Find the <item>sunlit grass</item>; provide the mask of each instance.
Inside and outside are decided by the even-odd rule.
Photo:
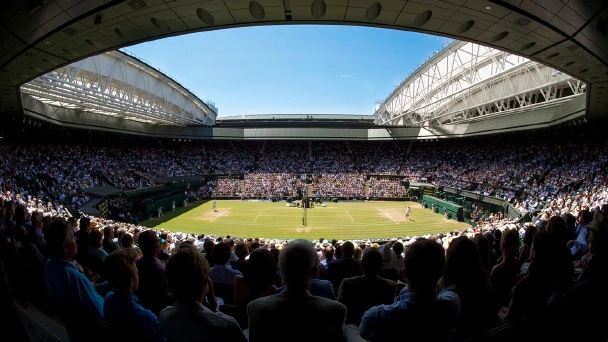
[[[180,207],[174,212],[166,212],[163,217],[143,221],[142,225],[157,229],[164,229],[169,231],[220,236],[230,235],[236,237],[256,237],[274,239],[294,239],[299,238],[314,240],[321,238],[332,239],[382,239],[395,237],[418,236],[428,234],[443,233],[468,227],[468,224],[446,219],[440,214],[435,214],[429,209],[422,208],[419,203],[412,202],[378,201],[365,202],[359,201],[325,202],[326,207],[317,206],[305,211],[301,208],[286,206],[287,202],[269,202],[217,200],[217,212],[213,211],[211,201],[191,203],[187,208]],[[405,213],[407,206],[412,207],[411,220],[406,220]],[[304,214],[306,225],[302,224]]]

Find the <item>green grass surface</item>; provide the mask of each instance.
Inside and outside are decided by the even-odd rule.
[[[326,207],[315,206],[315,208],[305,210],[295,207],[287,207],[287,202],[269,202],[217,200],[217,212],[213,211],[211,201],[191,203],[187,208],[180,207],[174,212],[165,212],[162,218],[153,218],[140,223],[144,226],[171,231],[221,236],[230,235],[236,237],[256,237],[272,239],[294,239],[301,238],[309,240],[316,240],[322,237],[328,239],[379,239],[396,237],[417,236],[432,233],[443,233],[468,227],[468,224],[447,219],[440,214],[435,214],[429,209],[421,208],[420,203],[408,202],[381,201],[361,202],[325,202]],[[412,207],[411,220],[406,220],[405,213],[407,206]],[[304,212],[306,225],[302,223]]]

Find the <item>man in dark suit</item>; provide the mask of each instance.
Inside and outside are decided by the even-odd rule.
[[[269,332],[291,341],[310,341],[315,340],[322,336],[322,340],[333,341],[344,341],[346,337],[346,328],[345,324],[346,312],[346,306],[334,300],[311,295],[309,289],[318,270],[319,259],[311,243],[304,240],[297,240],[287,245],[280,253],[279,264],[282,279],[286,287],[281,293],[256,299],[248,304],[247,309],[249,328],[249,342],[267,341]]]
[[[354,244],[350,241],[346,241],[340,246],[341,258],[328,262],[327,267],[328,280],[332,283],[335,292],[337,293],[342,279],[362,275],[361,263],[360,260],[354,259]]]

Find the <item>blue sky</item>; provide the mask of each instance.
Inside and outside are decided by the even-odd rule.
[[[375,102],[385,98],[408,75],[433,54],[451,41],[446,38],[411,32],[364,27],[328,25],[284,25],[280,26],[264,26],[219,30],[173,37],[131,46],[124,49],[169,75],[204,101],[211,100],[219,108],[219,117],[246,114],[357,114],[372,115]]]

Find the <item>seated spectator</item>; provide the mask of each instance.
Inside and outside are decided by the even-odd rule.
[[[463,341],[470,338],[475,340],[486,329],[498,322],[494,318],[495,310],[492,300],[491,286],[487,275],[481,265],[477,247],[474,241],[465,236],[461,236],[451,240],[446,253],[446,264],[441,282],[442,289],[452,291],[458,294],[461,304],[461,309],[455,333],[452,339],[454,341]]]
[[[510,301],[511,291],[512,287],[517,283],[520,272],[521,261],[518,258],[518,253],[519,235],[517,231],[512,229],[506,229],[504,233],[501,237],[500,248],[503,255],[501,262],[494,266],[490,275],[490,279],[493,291],[495,304],[499,307],[507,306]]]
[[[592,281],[604,285],[608,283],[608,276],[606,269],[608,266],[608,218],[606,218],[606,214],[600,211],[595,211],[592,222],[584,226],[589,230],[588,255],[587,260],[583,267],[582,272],[579,278],[579,282],[583,280]]]
[[[324,267],[325,271],[323,274],[327,274],[327,268],[328,268],[327,264],[332,261],[335,260],[334,255],[334,248],[333,246],[328,244],[327,246],[323,247],[323,251],[324,259],[325,260],[321,261],[321,265]],[[324,245],[326,241],[325,240]]]
[[[143,257],[136,260],[136,263],[138,271],[139,285],[135,292],[139,299],[142,306],[150,310],[157,315],[170,303],[169,292],[165,269],[165,265],[157,257],[160,251],[160,247],[158,235],[152,230],[146,230],[140,234],[139,242]]]
[[[407,284],[396,302],[392,304],[375,306],[366,311],[363,315],[359,329],[360,336],[370,341],[387,341],[392,340],[397,332],[415,332],[424,336],[424,340],[431,341],[448,341],[456,326],[460,308],[460,301],[456,293],[449,291],[444,291],[437,295],[437,284],[443,273],[445,264],[445,251],[441,245],[432,240],[426,239],[420,239],[411,244],[406,251],[404,270],[404,276]]]
[[[121,240],[121,244],[122,248],[129,249],[133,249],[136,253],[140,259],[143,255],[140,248],[136,245],[135,245],[133,237],[130,233],[125,233],[122,238]]]
[[[540,311],[545,305],[554,287],[553,281],[554,277],[552,263],[552,259],[553,255],[551,237],[546,229],[535,234],[532,246],[531,259],[527,274],[513,287],[513,293],[508,307],[503,307],[499,309],[498,314],[499,319],[504,322],[517,320],[527,315],[531,315]]]
[[[120,339],[126,338],[130,341],[136,341],[140,340],[151,341],[162,341],[160,334],[157,316],[151,311],[146,309],[138,303],[138,298],[133,295],[139,284],[138,271],[135,262],[136,254],[129,250],[125,249],[118,249],[107,257],[106,262],[107,276],[113,287],[114,291],[106,294],[103,308],[104,312],[104,319],[112,324],[115,331]]]
[[[360,265],[360,260],[354,259],[354,244],[350,241],[345,241],[339,249],[341,256],[333,261],[328,262],[328,279],[332,284],[336,293],[337,293],[342,279],[362,275],[362,271]]]
[[[275,283],[275,263],[273,254],[268,249],[257,249],[252,252],[246,265],[245,274],[234,276],[234,291],[235,303],[244,307],[251,301],[260,297],[266,296],[274,293],[276,289]]]
[[[103,317],[103,299],[97,292],[93,284],[72,261],[77,252],[77,246],[74,234],[67,222],[60,220],[55,220],[46,228],[45,237],[48,252],[50,256],[45,265],[45,280],[47,291],[59,311],[71,341],[85,341],[90,338],[89,334],[92,330],[97,319]]]
[[[159,320],[161,333],[168,342],[179,341],[248,341],[234,318],[219,312],[214,312],[205,307],[202,303],[209,289],[209,277],[210,270],[208,262],[196,249],[193,245],[183,244],[168,261],[166,271],[170,289],[176,304],[167,307],[160,312]]]
[[[273,294],[276,292],[275,279],[275,273],[276,275],[274,256],[268,249],[257,249],[251,253],[243,275],[236,275],[234,279],[234,295],[236,307],[232,314],[237,320],[242,329],[247,328],[247,324],[246,307],[248,303],[255,299]]]
[[[574,234],[575,238],[568,241],[566,246],[569,247],[572,256],[572,260],[579,260],[587,253],[588,231],[585,226],[591,222],[593,218],[593,214],[588,210],[582,210],[578,216],[576,229]]]
[[[404,261],[403,255],[404,249],[403,243],[399,241],[398,241],[394,243],[392,247],[394,252],[396,256],[396,260],[395,261],[394,266],[398,271],[398,279],[402,279],[402,273]]]
[[[97,277],[100,279],[105,279],[104,262],[108,255],[108,254],[102,247],[102,234],[99,230],[95,230],[90,233],[89,238],[89,242],[88,263],[87,261],[88,266],[95,275]]]
[[[379,249],[381,253],[382,257],[382,267],[379,273],[380,277],[391,280],[397,282],[399,274],[399,270],[394,267],[396,260],[396,256],[391,247],[388,243],[384,243]]]
[[[87,266],[90,236],[90,234],[93,229],[93,225],[90,218],[84,216],[80,218],[79,225],[79,229],[74,235],[76,236],[78,248],[78,251],[74,259],[78,261],[82,266]]]
[[[105,226],[103,229],[103,245],[102,243],[103,248],[108,254],[108,255],[114,251],[115,250],[119,248],[118,244],[114,241],[114,230],[112,226]]]
[[[574,271],[571,252],[566,245],[568,239],[566,222],[561,216],[552,216],[548,222],[545,230],[549,235],[551,245],[550,256],[550,265],[553,276],[553,280],[551,289],[553,290],[552,299],[560,296],[571,288],[574,280]]]
[[[525,231],[519,251],[519,258],[523,268],[523,263],[529,263],[531,246],[533,241],[534,235],[536,234],[537,230],[535,226],[527,226]]]
[[[212,257],[212,252],[215,246],[215,244],[213,240],[208,238],[203,242],[203,247],[204,255],[208,262],[211,268],[215,265],[214,264]]]
[[[212,255],[215,265],[210,271],[209,278],[212,280],[216,296],[221,298],[225,304],[234,304],[234,279],[237,274],[242,276],[242,272],[232,269],[229,263],[231,252],[230,247],[227,243],[221,242],[213,247]]]
[[[27,232],[26,242],[30,242],[34,244],[39,251],[44,255],[46,255],[46,242],[44,237],[43,226],[44,226],[43,213],[39,211],[34,211],[31,215],[31,228]]]
[[[344,341],[346,334],[345,320],[346,316],[346,308],[343,304],[324,298],[311,295],[309,290],[313,279],[318,271],[319,259],[311,243],[304,240],[297,240],[287,244],[280,254],[279,265],[282,279],[286,287],[281,293],[259,298],[249,303],[247,310],[249,322],[249,341],[267,341],[269,332],[296,341],[312,341],[321,338],[328,341]]]
[[[397,291],[397,282],[380,277],[379,273],[383,266],[383,258],[381,253],[378,249],[372,248],[367,248],[363,254],[362,261],[363,275],[349,278],[343,279],[339,288],[337,300],[347,306],[347,311],[346,324],[354,324],[358,326],[365,311],[373,306],[383,304],[390,304],[394,302]]]
[[[229,263],[233,270],[237,270],[243,272],[245,271],[249,254],[249,248],[246,243],[240,242],[235,245],[234,249],[234,253],[238,259],[229,261]]]

